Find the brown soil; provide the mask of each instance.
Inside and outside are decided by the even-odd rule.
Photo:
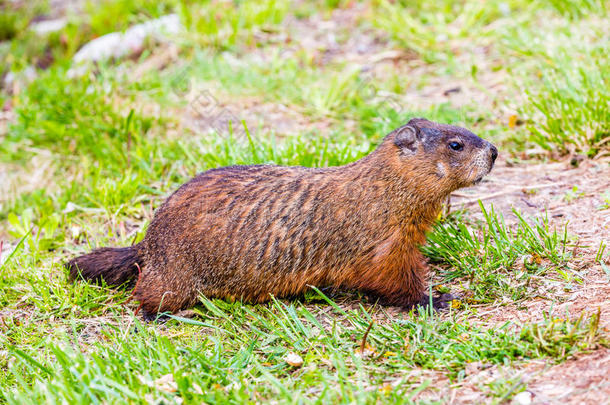
[[[505,218],[517,220],[512,211],[513,207],[528,217],[537,217],[548,215],[551,223],[561,230],[569,220],[569,232],[578,236],[580,247],[589,250],[597,250],[601,242],[610,240],[610,208],[601,195],[605,192],[610,192],[610,165],[602,162],[588,161],[582,162],[579,167],[573,167],[569,161],[555,163],[510,165],[505,161],[501,161],[481,184],[474,188],[456,192],[452,197],[452,206],[469,208],[476,207],[478,199],[482,199],[485,206],[493,205],[495,210],[504,214]]]

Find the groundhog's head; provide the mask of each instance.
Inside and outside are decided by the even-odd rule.
[[[490,143],[480,138],[471,132],[461,127],[436,123],[422,118],[415,118],[393,132],[393,141],[398,153],[400,160],[407,159],[411,162],[416,161],[417,165],[416,170],[421,174],[427,175],[432,174],[438,179],[438,183],[444,185],[443,190],[448,192],[480,182],[484,176],[490,172],[498,155],[497,148]]]

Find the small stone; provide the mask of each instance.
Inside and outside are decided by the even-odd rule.
[[[18,93],[14,87],[23,87],[34,80],[37,76],[36,69],[32,66],[26,66],[22,71],[16,72],[9,71],[4,78],[2,85],[3,88],[8,90],[12,94]]]
[[[294,367],[298,367],[302,366],[303,362],[303,359],[297,354],[293,352],[289,352],[284,358],[284,359],[289,365]]]
[[[30,29],[39,35],[46,35],[50,33],[58,31],[62,29],[67,25],[67,21],[64,17],[59,19],[45,20],[33,23],[30,25]]]
[[[110,59],[118,59],[127,56],[139,53],[143,50],[147,38],[151,37],[160,42],[169,42],[169,38],[181,31],[183,27],[179,21],[179,17],[175,14],[171,14],[139,24],[135,25],[124,32],[115,32],[104,35],[89,42],[82,47],[73,57],[74,66],[68,71],[68,77],[76,77],[84,74],[87,70],[84,64],[88,62],[97,62]]]
[[[159,378],[154,381],[154,386],[158,389],[169,393],[173,393],[177,391],[177,386],[176,382],[175,382],[172,374],[167,374]]]
[[[533,394],[528,391],[524,391],[514,396],[512,403],[516,405],[528,405],[532,403],[533,401]]]

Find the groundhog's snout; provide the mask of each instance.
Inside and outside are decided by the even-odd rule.
[[[491,152],[490,159],[491,157],[490,171],[493,166],[498,156],[498,151],[496,147],[492,144],[488,144],[490,145],[490,154]]]
[[[485,141],[486,146],[487,146],[481,154],[485,157],[483,157],[483,161],[479,161],[480,168],[482,169],[483,173],[480,173],[482,177],[487,174],[491,171],[498,156],[498,150],[494,145],[489,142]],[[476,179],[479,180],[481,179]]]
[[[483,141],[484,143],[475,156],[473,164],[476,169],[471,171],[471,177],[473,184],[478,184],[486,175],[490,173],[498,156],[498,151],[496,147],[492,144],[486,141]]]
[[[491,165],[493,166],[494,163],[498,157],[498,148],[497,148],[491,144],[488,145],[490,145],[491,155]]]

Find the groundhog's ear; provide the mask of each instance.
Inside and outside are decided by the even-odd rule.
[[[418,141],[417,134],[417,129],[410,125],[405,125],[397,130],[394,139],[394,143],[405,152],[412,154],[417,151],[417,145]]]

